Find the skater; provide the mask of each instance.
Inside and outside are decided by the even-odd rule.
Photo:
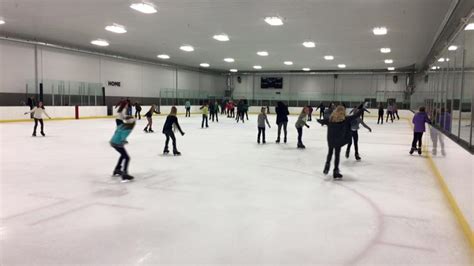
[[[325,108],[326,108],[323,102],[319,102],[321,103],[316,107],[315,112],[319,109],[320,110],[320,114],[319,119],[322,119],[324,116]]]
[[[230,107],[230,117],[233,118],[235,117],[235,112],[236,106],[234,102],[232,101],[231,101],[230,105],[229,109]]]
[[[308,115],[309,112],[308,107],[304,107],[301,112],[295,125],[296,128],[298,133],[298,141],[297,148],[301,149],[305,149],[305,147],[302,142],[303,126],[305,126],[308,128],[310,128],[310,126],[306,123]]]
[[[312,114],[314,110],[312,106],[310,105],[307,106],[308,110],[308,120],[306,121],[312,121]]]
[[[357,161],[361,160],[361,157],[359,156],[358,143],[358,130],[360,126],[358,125],[361,125],[367,129],[371,132],[372,132],[371,128],[366,124],[363,121],[361,117],[357,117],[351,121],[350,128],[351,126],[351,139],[347,146],[346,153],[345,155],[348,159],[350,155],[350,151],[352,143],[354,143],[355,155],[355,157]],[[353,112],[355,112],[358,110],[354,107]]]
[[[39,121],[41,127],[41,131],[40,132],[42,136],[45,136],[44,129],[43,114],[46,116],[50,119],[52,118],[46,113],[44,105],[42,101],[41,101],[39,102],[38,102],[37,106],[33,108],[33,109],[29,111],[24,113],[25,115],[28,114],[33,114],[34,122],[34,128],[32,136],[36,137],[36,132],[38,124]]]
[[[166,137],[165,146],[163,153],[168,154],[169,153],[168,146],[170,138],[171,138],[173,147],[173,155],[178,156],[182,154],[177,150],[176,141],[175,135],[173,131],[173,126],[178,129],[183,137],[185,133],[182,130],[178,122],[177,115],[176,117],[177,112],[177,108],[173,106],[169,115],[167,116],[162,132]]]
[[[417,150],[419,155],[423,154],[422,153],[422,138],[423,134],[425,131],[425,123],[431,124],[431,121],[428,116],[425,110],[425,106],[423,106],[419,108],[419,112],[417,112],[414,116],[412,120],[412,122],[414,125],[414,135],[412,143],[412,146],[409,153],[412,154],[416,150]],[[418,148],[417,146],[418,143]]]
[[[140,104],[138,103],[140,102],[135,102],[134,106],[135,108],[135,118],[136,120],[138,115],[138,119],[141,120],[141,114],[142,108]]]
[[[213,123],[215,118],[217,123],[218,122],[220,121],[218,121],[219,105],[217,101],[215,103],[211,105],[209,109],[210,113],[211,120]]]
[[[393,103],[393,117],[394,119],[396,115],[398,121],[399,119],[400,121],[400,118],[398,114],[398,108],[396,103]]]
[[[222,102],[221,107],[220,105],[221,111],[221,115],[225,115],[226,114],[227,104],[226,100],[223,99]]]
[[[185,103],[185,111],[186,109],[185,117],[190,117],[190,114],[191,104],[189,100],[188,99]]]
[[[247,100],[245,100],[247,99],[243,100],[243,105],[242,109],[243,109],[242,119],[243,121],[243,116],[245,113],[246,119],[247,120],[249,120],[248,115],[248,110],[249,108]],[[268,108],[267,110],[269,110]]]
[[[260,144],[260,138],[262,135],[262,143],[264,144],[266,143],[265,136],[265,121],[269,128],[271,128],[265,111],[265,107],[263,107],[261,108],[261,112],[258,116],[258,130],[257,143]]]
[[[283,102],[279,101],[275,110],[275,111],[277,115],[276,119],[276,123],[278,126],[278,130],[276,143],[280,143],[280,136],[282,127],[283,127],[284,135],[284,143],[287,143],[287,131],[288,117],[289,113],[288,108]]]
[[[236,121],[238,124],[240,118],[241,121],[242,120],[243,123],[245,123],[244,118],[244,105],[243,100],[240,100],[237,105],[237,112]]]
[[[124,123],[123,122],[123,121],[127,115],[128,109],[128,105],[127,101],[121,101],[117,110],[116,125],[117,127]]]
[[[388,122],[389,117],[390,117],[392,124],[394,120],[393,113],[393,107],[391,103],[389,103],[387,107],[387,113],[386,120],[387,124]]]
[[[323,117],[323,119],[329,119],[330,116],[335,108],[335,104],[332,102],[331,102],[327,109],[325,109]]]
[[[360,117],[363,121],[364,119],[364,114],[365,112],[370,113],[370,110],[369,112],[367,108],[368,106],[368,102],[365,102],[363,105],[363,107],[362,112]],[[355,106],[350,112],[349,114],[351,114],[357,110],[357,109]],[[347,108],[343,103],[344,108],[346,108],[347,110]]]
[[[128,116],[132,116],[132,106],[131,101],[128,97],[126,100],[127,104],[127,114]]]
[[[202,121],[201,128],[204,128],[204,123],[207,129],[208,127],[208,121],[209,107],[207,102],[203,102],[205,103],[200,107],[200,110],[202,110]]]
[[[156,105],[153,104],[150,108],[148,112],[144,115],[147,119],[147,124],[144,130],[147,133],[153,133],[154,131],[152,130],[153,118],[152,120],[153,113],[160,114],[160,112],[156,111]]]
[[[384,108],[382,103],[379,103],[378,108],[378,118],[377,123],[378,125],[380,121],[382,125],[383,124],[384,118]]]
[[[120,156],[116,166],[113,172],[113,176],[121,176],[123,181],[130,181],[134,179],[134,177],[128,174],[128,166],[130,161],[130,157],[125,149],[124,145],[128,143],[126,139],[133,129],[135,125],[135,119],[131,116],[126,116],[124,119],[122,124],[117,127],[113,136],[110,142],[111,146],[118,152],[120,153]],[[123,162],[123,168],[121,167]]]
[[[345,108],[341,105],[337,106],[328,119],[319,119],[318,122],[322,124],[328,126],[327,136],[328,146],[328,152],[326,161],[323,173],[326,174],[329,172],[333,153],[335,153],[335,159],[333,173],[333,178],[342,178],[343,176],[340,172],[339,168],[340,154],[341,149],[344,145],[348,144],[352,135],[350,126],[352,121],[360,116],[362,111],[363,106],[361,103],[353,115],[346,116],[346,112]]]

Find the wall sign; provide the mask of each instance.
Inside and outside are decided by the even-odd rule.
[[[121,86],[121,82],[119,81],[108,81],[108,86],[114,86],[119,87]]]

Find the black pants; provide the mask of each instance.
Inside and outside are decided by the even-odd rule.
[[[398,113],[398,111],[395,111],[393,116],[395,117],[396,115],[398,121],[399,120],[400,120]]]
[[[280,140],[280,136],[282,127],[283,127],[284,134],[284,138],[286,141],[287,137],[287,125],[288,121],[283,121],[285,122],[280,122],[278,125],[278,131],[277,140]]]
[[[165,149],[163,150],[168,150],[168,147],[170,138],[171,138],[173,147],[173,151],[177,151],[176,142],[176,140],[174,132],[171,130],[169,131],[165,131],[164,133],[166,137],[165,145]]]
[[[190,107],[186,107],[186,112],[185,117],[190,117]]]
[[[140,111],[136,110],[135,114],[135,118],[137,118],[137,115],[139,120],[141,119],[141,113],[140,115],[141,111],[140,109]]]
[[[122,123],[123,125],[123,120],[119,119],[117,119],[115,120],[117,127],[121,125]]]
[[[247,120],[249,120],[248,115],[248,111],[245,111],[245,115]]]
[[[260,143],[260,138],[262,134],[262,140],[264,144],[266,142],[265,137],[265,127],[258,127],[258,133],[257,142]]]
[[[34,126],[34,132],[32,133],[36,134],[37,127],[38,125],[38,120],[39,122],[41,127],[41,131],[39,132],[43,133],[44,131],[44,126],[43,119],[38,119],[34,118],[35,125]]]
[[[351,137],[351,141],[348,143],[346,153],[349,154],[350,152],[351,147],[352,143],[354,144],[355,154],[358,155],[358,131],[351,131],[352,136]]]
[[[203,114],[202,117],[202,126],[201,126],[203,129],[204,125],[204,123],[207,128],[208,126],[208,118],[207,114]]]
[[[339,170],[339,166],[340,156],[341,147],[337,147],[329,146],[328,149],[328,151],[326,163],[329,164],[330,164],[332,157],[334,151],[335,151],[335,155],[334,170]]]
[[[422,140],[423,132],[414,132],[414,135],[412,143],[412,148],[417,148],[416,144],[418,143],[418,148],[421,149],[422,145]]]
[[[380,121],[382,125],[383,124],[384,118],[384,114],[383,113],[379,113],[378,115],[378,119],[377,123],[378,125]]]
[[[226,109],[225,106],[222,106],[221,109],[221,115],[225,114],[226,113]]]
[[[130,158],[126,151],[124,147],[119,147],[113,146],[114,149],[120,153],[120,156],[116,166],[115,169],[120,170],[122,169],[122,164],[124,160],[123,171],[124,173],[128,173],[128,167],[130,159]]]
[[[235,117],[235,111],[236,110],[232,109],[230,111],[230,117],[233,117],[231,118]]]
[[[389,116],[393,124],[394,116],[393,118],[393,113],[389,111],[388,110],[386,118],[386,122],[388,122]]]
[[[215,118],[217,123],[218,121],[218,112],[213,113],[215,112],[211,113],[211,120],[213,123]]]
[[[301,127],[297,128],[299,127],[295,128],[297,129],[298,137],[298,144],[302,144],[302,140],[303,128]]]
[[[308,116],[308,121],[312,121],[312,113],[309,113]]]

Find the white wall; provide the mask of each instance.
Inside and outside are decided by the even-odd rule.
[[[105,87],[107,96],[133,97],[159,97],[159,91],[163,88],[176,88],[176,76],[178,71],[178,89],[182,89],[198,91],[206,91],[223,94],[225,87],[225,76],[188,70],[178,70],[174,68],[134,62],[46,47],[37,46],[38,76],[39,82],[49,80],[59,80],[98,83],[102,83]],[[30,80],[30,92],[34,91],[35,61],[34,46],[32,45],[0,40],[0,92],[13,93],[26,93],[26,83]],[[121,81],[121,87],[106,86],[108,81]],[[44,86],[44,93],[48,95],[51,91],[50,86]]]
[[[29,121],[30,119],[30,114],[25,115],[24,113],[30,111],[28,106],[0,106],[0,122],[7,122],[13,120],[22,120]],[[49,106],[45,109],[50,118],[68,118],[73,119],[76,115],[76,111],[74,106]],[[107,106],[79,106],[79,118],[83,118],[103,116],[107,116]],[[48,118],[44,117],[46,119]]]

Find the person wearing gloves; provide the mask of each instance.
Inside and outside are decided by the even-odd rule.
[[[173,153],[176,157],[176,155],[181,155],[181,153],[177,150],[176,141],[175,135],[173,131],[173,126],[174,126],[178,129],[183,137],[185,133],[182,130],[178,122],[177,113],[177,107],[173,106],[169,115],[167,116],[162,132],[166,137],[165,146],[163,153],[168,154],[169,153],[168,146],[170,138],[171,138],[173,147]]]
[[[128,174],[128,166],[130,161],[130,157],[127,152],[124,145],[128,143],[126,139],[132,131],[135,125],[135,119],[131,116],[126,116],[123,121],[123,123],[119,125],[116,129],[112,138],[110,141],[111,146],[120,154],[120,156],[113,172],[113,176],[121,176],[123,182],[130,181],[134,179],[134,177]]]
[[[45,136],[44,129],[43,115],[47,116],[50,120],[52,118],[46,113],[44,105],[42,101],[40,101],[36,107],[29,111],[24,113],[25,115],[30,113],[33,114],[34,122],[34,128],[32,136],[36,137],[36,132],[38,124],[38,122],[39,122],[41,126],[41,130],[40,132],[42,136]]]
[[[302,142],[303,126],[307,126],[305,127],[309,128],[311,127],[306,123],[308,116],[309,110],[307,106],[303,108],[295,124],[296,130],[297,128],[298,137],[298,141],[297,148],[301,149],[305,149],[306,148],[303,144]]]
[[[409,153],[412,154],[416,150],[417,150],[419,155],[423,154],[422,153],[422,140],[423,134],[425,131],[425,123],[431,124],[431,121],[428,116],[425,110],[425,106],[424,108],[423,106],[419,108],[419,112],[417,112],[414,116],[412,120],[412,122],[414,125],[414,134],[412,144],[412,146]],[[417,146],[418,143],[418,148]]]

